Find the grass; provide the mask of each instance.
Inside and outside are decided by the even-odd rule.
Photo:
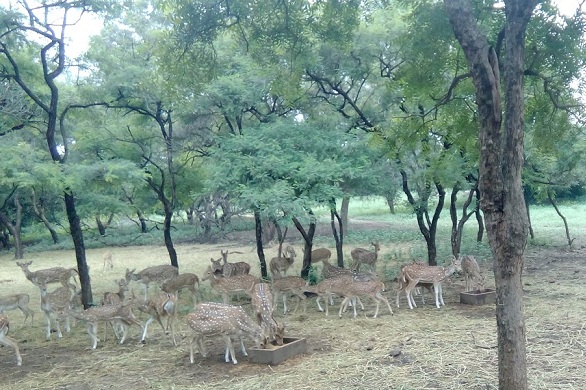
[[[180,294],[180,317],[177,330],[179,346],[175,349],[157,324],[151,324],[146,345],[139,343],[139,329],[132,326],[127,343],[118,346],[111,337],[92,351],[84,324],[79,323],[60,340],[45,341],[38,289],[28,282],[8,251],[0,254],[0,296],[23,291],[31,295],[31,307],[36,314],[33,326],[19,327],[23,317],[19,311],[10,311],[11,324],[10,335],[19,342],[23,356],[23,367],[15,367],[13,350],[0,347],[0,389],[211,389],[215,388],[250,389],[347,389],[355,387],[401,389],[497,389],[497,360],[494,307],[490,305],[476,307],[458,304],[464,281],[455,276],[445,289],[446,306],[438,311],[428,295],[425,305],[413,310],[406,308],[403,296],[401,309],[394,307],[393,279],[401,263],[425,257],[426,249],[413,217],[405,212],[390,216],[383,201],[367,200],[350,204],[351,223],[345,253],[374,239],[381,240],[381,258],[377,269],[385,279],[389,291],[386,295],[393,305],[393,317],[384,306],[377,319],[370,318],[375,307],[365,299],[366,310],[353,320],[348,312],[341,320],[332,312],[328,318],[316,311],[314,302],[309,302],[307,312],[283,316],[281,305],[276,314],[278,320],[286,322],[288,335],[308,338],[309,351],[274,367],[250,364],[237,351],[239,365],[224,364],[222,341],[206,341],[211,356],[205,359],[197,355],[195,365],[189,364],[188,329],[182,318],[193,307],[188,291]],[[580,248],[586,238],[586,222],[582,221],[586,205],[564,204],[561,211],[567,216],[575,243],[573,250],[567,247],[562,223],[553,209],[543,206],[532,207],[532,219],[537,238],[527,249],[523,281],[527,336],[528,375],[531,389],[580,389],[586,381],[586,362],[583,358],[586,342],[586,307],[583,296],[582,276],[586,271],[586,250]],[[125,268],[141,268],[169,261],[159,233],[152,236],[157,245],[143,246],[119,245],[87,249],[94,298],[117,288],[113,280],[124,276]],[[181,270],[202,275],[211,257],[218,258],[222,249],[231,251],[229,261],[249,261],[254,275],[260,275],[252,233],[232,232],[216,244],[179,243],[177,249]],[[26,260],[32,260],[31,270],[55,266],[75,267],[75,253],[70,249],[37,252],[27,248]],[[470,224],[464,234],[463,252],[475,254],[490,284],[492,279],[490,253],[485,243],[476,244],[474,228]],[[443,214],[438,233],[438,251],[440,260],[449,256],[449,222]],[[114,270],[103,270],[102,257],[107,250],[113,251]],[[201,286],[205,300],[220,300],[205,281]],[[329,248],[333,248],[332,238],[327,233],[317,241]],[[295,261],[291,274],[300,272],[300,261]],[[277,251],[274,246],[266,249],[267,258]],[[300,249],[300,240],[292,235],[293,245]],[[389,352],[397,348],[402,352],[394,358]],[[247,301],[241,300],[245,309],[250,310]],[[130,284],[138,292],[138,284]]]

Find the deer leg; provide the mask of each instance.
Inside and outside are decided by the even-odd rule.
[[[225,360],[228,364],[229,360],[229,355],[231,355],[233,364],[237,364],[237,361],[235,355],[234,347],[232,342],[230,336],[223,336],[226,344],[226,347]]]
[[[316,302],[318,306],[318,311],[322,312],[325,310],[321,307],[320,302],[320,298],[322,297],[318,295],[316,299]],[[327,296],[326,299],[328,299]]]
[[[121,321],[119,324],[122,330],[122,335],[120,339],[119,344],[123,344],[127,335],[129,326],[125,323]]]
[[[190,343],[190,363],[193,364],[194,362],[194,344],[198,343],[197,342],[198,335],[194,334],[191,338]],[[198,347],[198,350],[201,354],[201,352]]]
[[[97,345],[97,343],[99,340],[97,336],[97,325],[91,322],[88,322],[86,330],[92,341],[92,349],[96,349]]]
[[[442,306],[446,306],[445,305],[443,298],[443,290],[442,285],[440,282],[438,285],[439,295],[440,303]]]
[[[6,346],[9,346],[13,348],[15,352],[17,360],[17,366],[21,366],[22,362],[22,358],[19,349],[18,345],[15,340],[14,340],[10,337],[7,336],[4,332],[0,332],[0,343]]]
[[[46,340],[50,340],[51,338],[51,319],[49,314],[45,313],[46,327]]]
[[[350,299],[351,298],[345,297],[342,301],[340,306],[339,313],[339,318],[343,317],[342,316],[343,309],[346,304],[347,306],[347,304]]]
[[[148,325],[153,322],[154,319],[152,315],[147,319],[147,320],[145,324],[144,325],[143,335],[142,336],[141,341],[144,343],[147,336]]]
[[[248,356],[248,354],[245,348],[245,347],[242,336],[240,336],[239,339],[240,341],[242,354],[245,356]]]
[[[440,308],[440,289],[439,285],[434,284],[435,295],[436,307],[439,308]]]
[[[405,291],[407,299],[410,309],[412,309],[415,307],[417,307],[415,303],[414,299],[412,296],[412,291],[415,287],[418,281],[412,280],[411,279],[405,288]]]

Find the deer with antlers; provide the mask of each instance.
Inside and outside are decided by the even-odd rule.
[[[157,282],[161,283],[168,279],[175,278],[178,274],[178,268],[171,265],[159,265],[146,268],[135,274],[135,269],[132,270],[126,269],[125,278],[127,282],[136,281],[142,285],[144,292],[144,299],[146,300],[148,296],[148,287],[151,282]]]
[[[192,329],[193,333],[190,344],[190,362],[194,364],[194,346],[196,346],[203,358],[207,357],[207,353],[205,349],[203,341],[204,337],[222,337],[226,344],[225,355],[225,361],[229,362],[231,357],[233,364],[237,364],[232,338],[239,336],[243,355],[247,356],[242,338],[245,337],[251,338],[259,348],[264,346],[266,342],[266,337],[262,328],[251,319],[246,313],[242,307],[217,303],[208,303],[210,302],[196,305],[194,312],[187,314],[186,319],[188,326]]]
[[[448,277],[461,268],[460,260],[453,256],[451,263],[447,267],[439,266],[433,266],[417,264],[410,264],[403,267],[402,280],[408,284],[405,288],[405,292],[410,309],[416,306],[414,300],[411,295],[418,283],[429,283],[433,284],[435,296],[436,306],[438,308],[445,304],[443,300],[442,287],[442,282]]]
[[[224,276],[229,277],[240,275],[249,274],[251,268],[249,264],[245,262],[238,262],[232,263],[227,260],[229,254],[228,250],[225,251],[221,250],[223,264],[221,264],[221,272]]]
[[[30,295],[25,293],[20,293],[0,297],[0,313],[7,311],[19,309],[25,317],[21,326],[22,327],[25,325],[26,321],[29,316],[31,317],[30,325],[32,326],[34,319],[34,311],[29,308],[28,305],[30,301]]]
[[[212,267],[209,265],[204,275],[201,279],[202,281],[209,280],[212,289],[218,292],[222,295],[224,304],[229,304],[230,296],[237,293],[243,292],[249,295],[253,285],[259,283],[259,279],[252,275],[247,274],[234,276],[230,277],[226,277],[218,273],[213,272]]]
[[[9,318],[4,314],[0,312],[0,343],[8,347],[12,347],[15,352],[18,366],[22,366],[22,359],[19,348],[18,344],[15,340],[8,336],[9,328],[10,330],[10,325]]]
[[[70,283],[70,280],[73,276],[73,281],[76,283],[75,275],[79,276],[78,271],[74,268],[52,267],[54,268],[43,269],[32,272],[29,269],[29,265],[31,265],[32,261],[25,262],[27,263],[17,262],[16,263],[23,271],[27,279],[40,288],[41,284],[60,283],[65,287],[72,289],[74,292],[77,288],[77,284]]]

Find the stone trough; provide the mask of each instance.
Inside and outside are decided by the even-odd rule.
[[[276,365],[287,359],[299,354],[307,352],[307,344],[305,338],[284,337],[282,346],[271,345],[268,349],[262,349],[252,348],[248,349],[249,358],[249,362],[254,363],[263,364]]]
[[[463,304],[475,305],[494,304],[496,301],[496,293],[494,289],[484,289],[482,290],[476,290],[464,292],[460,292],[460,303]]]

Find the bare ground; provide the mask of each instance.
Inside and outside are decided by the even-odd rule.
[[[375,307],[365,300],[366,310],[354,320],[348,312],[338,319],[336,306],[328,317],[317,311],[313,300],[308,302],[307,311],[284,316],[279,306],[277,317],[286,322],[289,336],[307,338],[308,352],[274,366],[252,364],[237,350],[239,365],[226,364],[223,360],[223,344],[211,339],[206,344],[211,354],[206,360],[197,354],[195,364],[189,364],[188,329],[182,318],[190,309],[192,302],[187,292],[181,294],[181,314],[178,323],[179,346],[175,348],[156,323],[150,326],[146,345],[139,342],[139,329],[133,326],[126,344],[118,345],[111,336],[93,351],[84,324],[79,323],[60,340],[45,341],[38,291],[25,278],[8,254],[0,257],[0,295],[21,291],[31,294],[31,307],[36,313],[34,325],[20,328],[21,312],[8,312],[12,320],[11,335],[20,343],[24,366],[17,368],[12,350],[0,347],[0,389],[191,389],[195,388],[270,389],[348,389],[352,388],[389,389],[497,389],[497,360],[494,305],[472,306],[459,304],[459,292],[463,289],[464,281],[456,276],[444,291],[445,307],[437,310],[428,294],[425,306],[409,311],[403,296],[399,310],[395,306],[394,284],[387,282],[389,300],[393,306],[394,316],[383,306],[378,319],[371,318]],[[586,272],[585,249],[576,250],[531,248],[527,251],[526,270],[524,276],[529,374],[530,389],[563,389],[582,388],[586,380],[586,350],[584,288],[581,283]],[[112,280],[123,277],[125,266],[140,267],[162,263],[166,255],[163,247],[134,247],[130,248],[113,248],[115,269],[102,271],[102,256],[105,250],[88,251],[95,297],[115,288]],[[228,248],[232,253],[230,260],[243,260],[255,265],[253,248],[244,235],[218,245],[182,245],[177,248],[185,270],[202,274],[211,257],[218,258],[220,249]],[[66,251],[27,255],[33,261],[32,270],[50,266],[74,264],[74,254]],[[219,300],[205,281],[201,287],[208,300]],[[490,282],[492,275],[487,264],[483,264],[484,272]],[[382,257],[391,248],[383,246],[381,250]],[[365,228],[381,228],[380,224],[373,226],[365,223]],[[253,273],[259,275],[258,266],[253,266]]]

